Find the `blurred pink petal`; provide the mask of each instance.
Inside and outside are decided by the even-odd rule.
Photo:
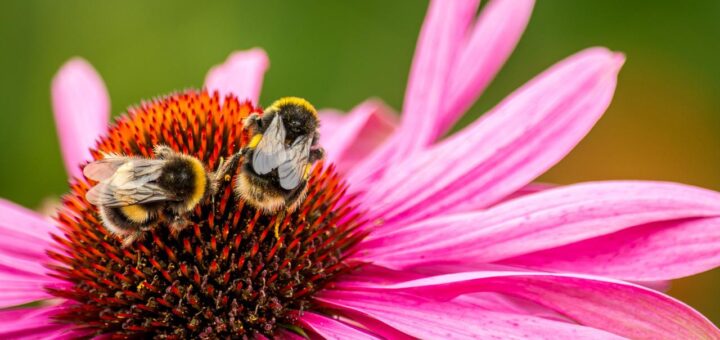
[[[361,340],[368,339],[379,339],[379,338],[363,330],[345,323],[341,321],[333,319],[311,312],[304,312],[300,318],[300,322],[319,335],[326,339],[338,339],[336,340],[353,339]]]
[[[531,15],[535,0],[493,0],[488,3],[481,13],[469,36],[469,40],[465,43],[452,67],[447,97],[442,114],[436,114],[433,118],[437,120],[435,126],[435,132],[430,141],[440,137],[444,133],[470,108],[501,68],[512,52],[523,33]]]
[[[720,339],[720,330],[703,316],[683,303],[656,291],[633,284],[599,277],[565,274],[494,272],[467,272],[433,277],[407,282],[385,287],[371,287],[358,289],[376,290],[380,293],[403,292],[434,299],[449,300],[463,294],[488,291],[502,293],[530,300],[555,310],[584,325],[634,339]]]
[[[617,339],[618,337],[600,330],[526,315],[513,314],[481,309],[475,305],[464,302],[434,302],[431,298],[409,295],[393,294],[387,291],[377,292],[343,291],[324,291],[318,298],[322,305],[340,312],[348,311],[351,315],[361,313],[393,327],[414,338],[427,339],[456,338],[462,339],[475,338],[520,338],[529,334],[538,339],[575,339],[582,338],[605,339]]]
[[[340,111],[335,109],[329,109],[325,108],[318,111],[319,118],[321,123],[319,128],[320,138],[321,136],[320,144],[325,147],[326,141],[332,140],[336,134],[341,133],[342,126],[346,115]]]
[[[241,101],[248,100],[257,106],[265,72],[269,66],[269,61],[265,51],[259,48],[250,49],[250,50],[234,52],[230,55],[223,64],[215,66],[209,70],[205,80],[205,87],[210,91],[219,91],[222,98],[227,95],[232,93]]]
[[[88,62],[80,58],[74,58],[64,64],[52,80],[52,105],[65,167],[69,177],[81,177],[81,172],[79,166],[84,162],[91,159],[89,148],[94,147],[97,138],[106,132],[110,111],[110,103],[108,93],[100,76]]]
[[[52,297],[43,289],[47,285],[59,282],[59,280],[46,275],[47,270],[44,266],[49,260],[45,252],[49,245],[51,240],[49,232],[55,229],[50,220],[42,217],[33,212],[5,200],[0,199],[0,236],[0,281],[3,287],[0,291],[0,308],[17,305],[45,298]]]
[[[45,307],[28,308],[8,310],[0,310],[0,338],[5,339],[74,339],[82,334],[72,331],[73,325],[58,324],[52,321],[51,316],[61,307],[55,306],[43,306]]]
[[[652,223],[561,247],[541,251],[502,261],[502,263],[545,271],[564,272],[579,272],[618,278],[633,281],[651,281],[675,279],[700,273],[717,267],[720,263],[720,254],[717,250],[720,246],[720,218],[699,218]]]
[[[378,100],[368,100],[355,107],[345,116],[337,117],[335,113],[324,113],[321,122],[321,139],[320,143],[325,149],[328,161],[336,164],[340,173],[345,173],[384,142],[395,130],[397,125],[397,118],[390,108]]]
[[[463,210],[465,206],[481,207],[490,205],[524,186],[558,162],[583,138],[605,111],[613,95],[618,71],[624,60],[621,55],[602,48],[592,48],[576,54],[557,64],[512,94],[485,116],[445,141],[402,162],[391,165],[386,177],[372,186],[367,198],[374,205],[370,207],[387,222],[402,221],[409,222],[432,216]],[[398,189],[393,183],[405,183]]]
[[[720,194],[712,191],[673,183],[630,181],[603,182],[593,182],[561,187],[522,197],[481,212],[449,215],[412,224],[374,231],[360,246],[364,249],[362,258],[376,264],[396,268],[435,263],[488,263],[590,239],[647,223],[720,215]],[[573,267],[573,271],[585,272],[591,268],[612,265],[604,262],[586,262],[587,266]],[[720,265],[720,258],[699,250],[699,262],[715,260],[715,266]],[[709,228],[704,235],[712,238],[708,246],[713,249],[713,243],[720,235],[720,228]],[[642,264],[616,258],[617,263],[627,266]],[[632,277],[636,280],[666,279],[666,277],[650,278]],[[577,253],[563,253],[570,257],[583,256]],[[661,244],[667,244],[665,240],[660,239]]]
[[[308,339],[291,331],[285,330],[280,330],[276,336],[276,338],[280,339],[289,340],[305,340]],[[260,339],[264,338],[266,339],[268,338],[261,335],[257,334],[256,335],[256,339]]]

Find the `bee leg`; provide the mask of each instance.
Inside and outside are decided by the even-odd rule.
[[[245,129],[250,129],[254,131],[261,127],[262,121],[261,123],[261,119],[257,113],[253,113],[243,120],[243,125]]]
[[[276,217],[276,219],[274,227],[274,233],[276,240],[279,240],[280,239],[279,230],[280,225],[283,220],[284,222],[285,216],[285,211],[281,211]]]
[[[137,230],[127,235],[125,235],[122,241],[122,248],[126,248],[133,244],[136,240],[141,240],[143,236],[143,232],[141,230]]]
[[[161,144],[157,144],[153,149],[153,153],[154,153],[156,158],[163,159],[164,159],[171,155],[175,153],[169,146]]]
[[[225,181],[230,181],[232,176],[230,173],[235,167],[237,164],[239,159],[242,155],[243,149],[241,151],[233,155],[229,158],[220,164],[215,172],[211,173],[211,178],[214,178],[214,181],[218,182]]]
[[[179,235],[179,233],[189,225],[189,220],[182,216],[174,216],[172,220],[169,225],[170,225],[172,235],[175,236]]]

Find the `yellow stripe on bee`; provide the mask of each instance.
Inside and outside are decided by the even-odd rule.
[[[149,213],[146,209],[139,205],[130,205],[121,207],[120,208],[124,216],[133,222],[137,223],[141,223],[146,222],[149,218]]]
[[[313,105],[306,100],[302,98],[296,97],[284,97],[279,99],[272,103],[269,109],[278,109],[283,106],[288,105],[295,105],[300,106],[311,113],[315,118],[319,118],[317,112]]]
[[[305,167],[303,177],[306,181],[309,177],[311,169],[311,165],[309,164],[308,163]]]
[[[261,134],[257,134],[255,135],[254,135],[248,145],[249,148],[253,149],[258,145],[261,140],[263,135]]]
[[[189,162],[190,161],[195,178],[194,189],[192,194],[186,205],[186,208],[188,211],[194,208],[200,201],[203,197],[205,193],[207,182],[207,178],[204,166],[199,160],[193,157],[188,157]]]

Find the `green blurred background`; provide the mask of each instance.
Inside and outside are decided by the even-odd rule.
[[[399,111],[416,38],[426,9],[426,1],[270,1],[215,2],[200,5],[193,1],[46,1],[5,1],[0,16],[0,105],[0,160],[0,196],[37,209],[46,198],[60,196],[66,189],[66,179],[61,161],[49,99],[50,78],[64,62],[75,55],[89,59],[107,83],[114,115],[145,98],[188,87],[201,87],[207,68],[222,61],[234,50],[260,46],[268,52],[271,61],[260,103],[288,94],[305,96],[319,107],[333,107],[345,110],[369,97],[380,97]],[[573,153],[540,180],[561,183],[606,179],[653,179],[677,181],[720,190],[720,40],[720,2],[713,0],[685,2],[671,1],[635,2],[620,0],[590,1],[556,0],[537,3],[531,22],[519,46],[494,83],[458,127],[472,121],[514,89],[555,62],[583,48],[597,44],[627,53],[627,57],[613,104],[597,126]],[[670,292],[702,312],[720,325],[720,270],[675,282]]]

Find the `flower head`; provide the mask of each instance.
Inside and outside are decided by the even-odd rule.
[[[107,151],[149,157],[153,146],[162,143],[203,160],[210,171],[249,140],[240,123],[253,110],[267,59],[261,50],[235,54],[208,75],[208,91],[185,91],[146,103],[122,116],[106,131],[94,145],[62,141],[64,150],[80,157],[64,157],[74,178],[55,222],[51,223],[8,202],[0,203],[0,276],[8,283],[0,291],[1,306],[15,306],[41,300],[41,306],[0,311],[0,336],[75,336],[238,337],[411,338],[520,338],[720,338],[720,331],[698,312],[651,287],[719,265],[720,193],[674,183],[623,181],[584,183],[561,187],[530,183],[559,160],[587,133],[609,105],[624,56],[603,48],[592,48],[566,58],[513,93],[476,122],[444,140],[437,141],[481,93],[516,44],[532,9],[532,1],[494,0],[475,21],[476,1],[432,2],[418,43],[400,122],[377,100],[363,103],[346,116],[321,112],[323,140],[329,158],[313,170],[307,199],[293,214],[264,216],[232,195],[230,181],[221,182],[217,195],[201,203],[190,216],[191,225],[174,237],[163,224],[127,249],[105,231],[94,208],[83,199],[89,183],[74,172],[80,163]],[[65,106],[85,105],[81,98],[56,98],[70,90],[53,88],[59,120],[79,112]],[[93,71],[70,63],[61,70],[55,83],[65,85],[64,78]],[[81,124],[58,124],[77,133]],[[93,81],[76,83],[93,87],[103,86]],[[84,119],[106,119],[101,114]]]

